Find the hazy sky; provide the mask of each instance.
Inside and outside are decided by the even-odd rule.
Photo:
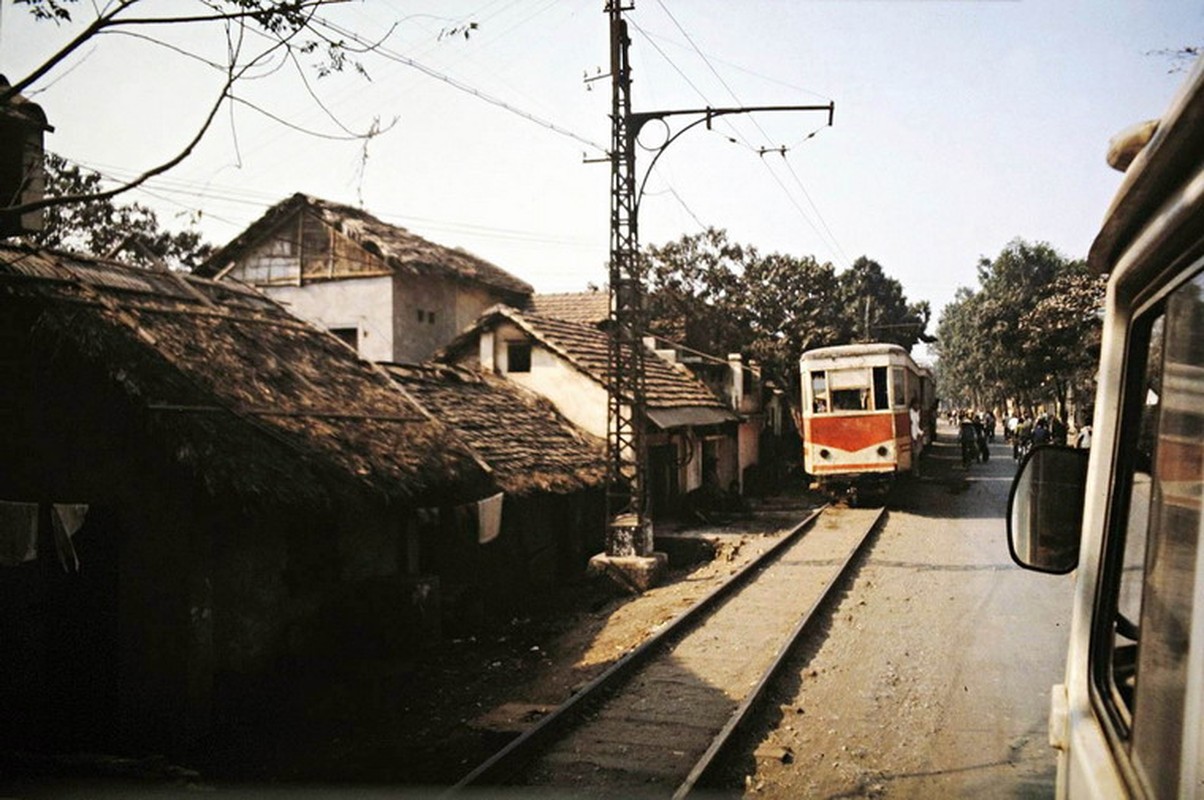
[[[663,154],[649,179],[640,217],[641,244],[660,244],[711,225],[760,250],[815,256],[842,269],[862,254],[878,260],[914,300],[928,300],[938,314],[959,286],[974,285],[978,258],[995,256],[1014,237],[1047,242],[1067,256],[1083,258],[1121,177],[1103,163],[1108,138],[1134,122],[1160,115],[1185,77],[1161,51],[1204,44],[1204,7],[1192,2],[1084,0],[987,1],[636,0],[631,14],[634,110],[781,104],[836,103],[835,124],[819,113],[777,113],[731,118],[688,131]],[[332,118],[309,95],[291,63],[239,87],[240,97],[291,124],[329,135],[394,123],[370,143],[315,138],[273,121],[245,103],[221,112],[210,134],[183,165],[126,198],[151,205],[173,226],[199,212],[204,233],[217,244],[229,240],[274,203],[297,191],[356,205],[432,240],[479,254],[548,293],[604,283],[609,245],[609,168],[584,162],[609,144],[610,82],[583,83],[583,76],[607,71],[608,33],[603,0],[429,0],[367,0],[323,10],[323,18],[372,40],[383,38],[390,57],[363,56],[369,80],[353,73],[310,81]],[[221,56],[226,42],[218,29],[138,28],[138,35],[169,40],[170,48],[131,36],[109,35],[89,45],[30,91],[57,130],[47,136],[47,148],[112,177],[125,178],[175,154],[190,138],[216,95],[222,76],[181,51]],[[0,19],[0,71],[15,81],[60,47],[80,27],[31,22],[25,9],[5,1]],[[195,12],[191,3],[150,0],[141,11]],[[653,153],[640,151],[636,164],[642,175]],[[86,23],[91,9],[85,2],[74,13]],[[477,23],[467,39],[453,31]],[[666,133],[650,124],[650,141]]]

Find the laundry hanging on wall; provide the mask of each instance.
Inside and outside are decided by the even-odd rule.
[[[481,500],[477,503],[478,519],[478,541],[483,545],[496,539],[500,532],[501,521],[504,493],[499,493],[493,496]]]
[[[0,501],[0,565],[14,566],[37,559],[38,554],[39,505],[35,503],[8,501]],[[85,504],[61,504],[52,504],[50,516],[52,535],[58,560],[65,572],[79,572],[80,564],[72,539],[84,524],[89,506]]]

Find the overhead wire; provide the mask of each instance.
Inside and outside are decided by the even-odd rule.
[[[470,234],[475,236],[511,241],[556,244],[575,247],[585,247],[590,243],[582,237],[550,236],[541,232],[482,225],[374,210],[373,215],[385,221],[394,220],[421,224],[430,229]],[[199,210],[176,200],[170,199],[170,195],[182,195],[259,208],[279,202],[281,198],[260,193],[253,193],[230,187],[221,187],[221,193],[214,192],[212,185],[176,180],[152,179],[154,184],[149,190],[140,187],[136,190],[191,212]],[[108,172],[102,168],[64,157],[69,163],[97,174],[109,181],[120,182],[120,168]],[[245,228],[258,216],[238,221],[201,209],[203,215],[239,228]]]
[[[387,59],[414,69],[432,78],[440,81],[460,91],[558,134],[569,138],[603,153],[607,152],[607,148],[583,136],[514,106],[507,102],[482,91],[458,79],[427,66],[416,60],[382,46],[374,52]],[[359,43],[363,43],[358,34],[328,21],[316,17],[315,22],[338,34]]]
[[[850,262],[814,201],[787,159],[785,146],[756,148],[733,125],[732,127],[746,146],[758,153],[767,170],[811,228],[846,267]],[[762,157],[768,152],[780,152],[787,167],[823,229],[819,228],[793,196],[791,192]],[[738,105],[742,105],[740,98],[711,62],[680,22],[666,6],[663,0],[657,0],[657,3],[730,96]],[[771,142],[771,138],[754,115],[750,120],[767,142]],[[640,31],[666,60],[671,62],[666,53],[641,28]],[[701,94],[697,86],[687,78],[687,82]],[[814,131],[802,140],[805,141],[815,135]],[[676,64],[672,64],[675,70],[684,75]]]

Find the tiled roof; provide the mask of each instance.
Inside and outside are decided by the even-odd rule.
[[[445,426],[432,419],[377,366],[362,360],[334,336],[298,320],[253,289],[232,281],[216,282],[179,273],[157,272],[50,250],[0,245],[0,311],[37,321],[37,334],[28,340],[48,358],[74,357],[97,365],[125,395],[131,407],[177,463],[194,471],[211,491],[293,497],[333,476],[398,499],[488,482],[478,462]]]
[[[298,193],[272,207],[258,220],[232,241],[217,251],[195,270],[198,275],[212,276],[259,244],[276,229],[277,225],[298,211],[314,214],[325,223],[384,258],[391,268],[427,274],[439,274],[476,283],[526,297],[534,291],[529,284],[497,266],[460,248],[450,248],[428,241],[402,227],[384,222],[363,210]]]
[[[596,325],[607,320],[609,316],[609,294],[601,291],[587,292],[548,294],[536,294],[531,297],[527,307],[528,311],[539,316],[548,317],[585,324]]]
[[[414,365],[386,364],[386,369],[409,393],[434,416],[455,430],[493,471],[496,482],[507,493],[522,495],[535,491],[568,492],[604,484],[606,467],[605,443],[572,425],[557,412],[550,402],[494,375],[455,366],[435,364]]]
[[[481,328],[490,326],[501,319],[507,319],[525,330],[542,344],[560,355],[584,374],[603,386],[607,384],[609,342],[607,333],[595,327],[520,311],[504,306],[497,306],[485,312],[475,326],[460,336],[443,351],[449,356],[463,351],[475,342]],[[648,350],[645,360],[646,386],[646,401],[649,409],[690,407],[727,408],[715,395],[684,366],[671,364]]]

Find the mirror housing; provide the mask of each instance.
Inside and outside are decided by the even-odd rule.
[[[1053,574],[1067,574],[1077,567],[1086,490],[1086,478],[1089,450],[1049,445],[1034,448],[1024,459],[1013,481],[1009,497],[1007,517],[1009,551],[1014,562],[1027,569]]]

